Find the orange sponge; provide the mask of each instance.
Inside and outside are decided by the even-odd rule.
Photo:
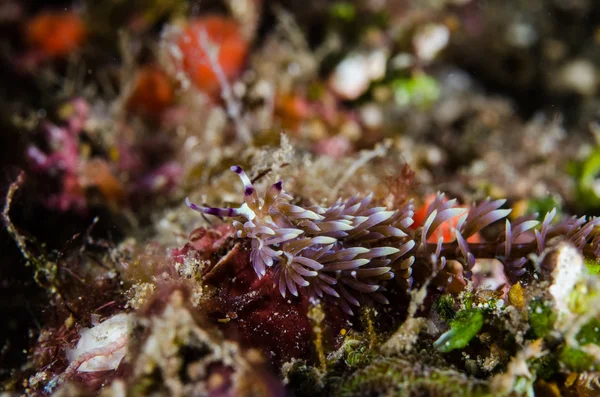
[[[209,41],[218,51],[217,60],[226,78],[230,79],[235,77],[241,73],[248,51],[248,44],[242,35],[238,25],[234,20],[220,16],[207,16],[192,21],[179,38],[177,44],[183,55],[183,68],[195,85],[202,90],[210,94],[215,94],[219,92],[220,86],[219,80],[212,66],[206,53],[207,49],[201,39],[201,34],[205,33]]]
[[[47,11],[39,14],[32,18],[28,23],[26,27],[26,37],[29,44],[33,47],[41,51],[51,57],[59,57],[67,55],[81,45],[85,38],[86,34],[86,28],[84,23],[80,17],[75,13],[66,11],[62,12],[55,12]]]

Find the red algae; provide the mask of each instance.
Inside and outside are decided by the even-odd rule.
[[[192,257],[212,261],[210,265],[203,269],[203,282],[216,288],[216,295],[200,302],[200,309],[214,321],[227,337],[240,342],[243,347],[257,348],[271,365],[279,365],[293,358],[303,358],[310,359],[314,352],[312,348],[314,336],[313,327],[307,315],[311,303],[307,295],[285,298],[274,288],[274,273],[270,268],[260,280],[251,266],[249,253],[241,243],[236,243],[225,256],[217,254],[232,243],[233,231],[227,224],[221,224],[211,228],[198,228],[190,234],[190,242],[180,249],[176,249],[171,252],[172,259],[179,262],[185,257]],[[325,325],[329,331],[328,336],[337,335],[345,317],[337,306],[327,307],[327,321]],[[220,257],[217,263],[214,263],[216,257]]]
[[[245,346],[258,348],[270,363],[277,366],[293,358],[301,358],[310,359],[314,352],[312,348],[314,336],[313,327],[307,315],[310,304],[308,296],[283,298],[274,287],[274,272],[269,269],[261,279],[257,278],[249,262],[248,252],[241,251],[230,259],[230,268],[228,272],[222,272],[219,276],[211,278],[210,283],[219,286],[219,291],[216,299],[208,303],[206,309],[211,312],[221,328],[228,337],[238,340]],[[332,314],[326,317],[332,328],[339,329],[343,316],[337,307],[329,308]]]

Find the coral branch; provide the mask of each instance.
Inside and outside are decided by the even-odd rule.
[[[11,206],[14,196],[23,183],[25,176],[25,172],[20,172],[16,180],[10,185],[9,190],[6,196],[4,208],[2,214],[3,221],[6,227],[8,232],[13,238],[26,261],[29,262],[31,259],[27,246],[26,240],[16,228],[12,222],[10,215]]]

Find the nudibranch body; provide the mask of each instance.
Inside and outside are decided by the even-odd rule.
[[[187,206],[199,212],[222,217],[241,218],[233,222],[238,238],[248,238],[252,240],[250,257],[254,269],[259,278],[264,276],[268,268],[274,268],[275,284],[283,297],[288,293],[297,296],[302,289],[312,297],[332,300],[348,313],[352,313],[350,305],[359,306],[361,299],[370,298],[386,304],[388,300],[381,294],[383,290],[382,281],[391,279],[398,271],[406,283],[410,283],[410,259],[401,260],[416,244],[408,237],[407,229],[412,222],[413,206],[411,201],[403,209],[392,211],[373,205],[372,193],[361,199],[357,195],[346,201],[339,200],[331,207],[313,206],[306,208],[291,203],[293,197],[284,191],[282,181],[270,185],[261,200],[247,175],[238,165],[230,169],[238,174],[244,185],[244,202],[239,208],[218,208],[198,206],[186,199]],[[391,265],[394,261],[399,264],[393,270]]]

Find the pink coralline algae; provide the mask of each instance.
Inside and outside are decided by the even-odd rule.
[[[50,194],[46,201],[48,207],[61,211],[76,210],[80,211],[85,209],[86,203],[83,190],[80,185],[78,176],[80,163],[79,144],[79,136],[89,113],[89,106],[83,99],[75,99],[72,103],[74,114],[65,126],[58,126],[47,122],[43,127],[45,134],[45,141],[50,151],[44,152],[38,146],[31,145],[27,148],[26,155],[34,172],[39,174],[43,174],[60,179],[61,187],[58,193]]]
[[[134,204],[159,194],[170,194],[176,189],[183,174],[182,166],[173,161],[167,161],[150,169],[144,162],[143,154],[134,144],[123,142],[112,148],[100,148],[99,152],[117,149],[118,159],[112,160],[102,155],[89,155],[94,152],[88,146],[84,128],[91,116],[88,103],[80,97],[71,101],[68,106],[72,109],[72,113],[61,126],[50,123],[43,124],[43,145],[37,146],[32,144],[27,147],[26,153],[31,169],[35,174],[46,177],[44,183],[50,190],[43,202],[48,208],[62,212],[71,211],[82,213],[86,211],[90,205],[87,194],[93,191],[100,193],[104,203],[113,208],[132,200]],[[128,187],[122,183],[123,175],[133,182]]]

